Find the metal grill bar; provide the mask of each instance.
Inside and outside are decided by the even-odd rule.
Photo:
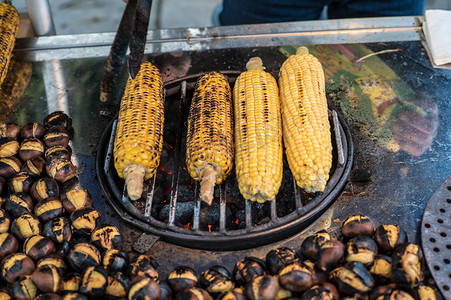
[[[219,231],[222,233],[226,231],[226,193],[225,184],[222,184],[220,187],[220,215],[219,224],[220,226]]]
[[[334,110],[332,110],[332,118],[334,127],[333,127],[335,135],[335,140],[337,148],[338,159],[338,163],[339,165],[343,165],[345,161],[344,156],[344,151],[343,147],[342,140],[341,128],[339,123],[338,116],[337,112]]]

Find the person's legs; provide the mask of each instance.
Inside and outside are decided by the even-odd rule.
[[[326,1],[324,0],[223,0],[223,9],[219,18],[222,25],[230,25],[247,24],[264,23],[309,20],[314,20],[319,18]]]
[[[333,0],[328,7],[328,19],[349,18],[372,17],[389,16],[397,16],[420,15],[424,15],[424,0]]]

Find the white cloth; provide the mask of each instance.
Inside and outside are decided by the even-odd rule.
[[[451,11],[435,9],[426,10],[425,15],[425,20],[423,24],[423,30],[426,41],[429,54],[436,67],[449,68],[451,67]]]

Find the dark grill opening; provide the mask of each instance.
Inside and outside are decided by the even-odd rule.
[[[112,150],[117,119],[113,119],[106,129],[100,141],[96,160],[97,174],[103,191],[109,202],[122,219],[135,226],[166,241],[187,247],[211,250],[236,250],[260,246],[286,238],[304,229],[319,217],[335,200],[344,186],[352,165],[353,149],[350,132],[342,117],[334,110],[330,110],[330,117],[333,146],[333,163],[328,183],[324,191],[316,194],[307,194],[297,186],[284,155],[284,169],[282,183],[275,200],[262,204],[245,200],[240,194],[234,170],[223,184],[215,188],[214,200],[211,206],[205,205],[198,197],[199,183],[193,180],[187,171],[185,163],[186,128],[190,102],[196,80],[204,74],[196,74],[165,83],[165,108],[164,145],[159,168],[155,176],[145,183],[145,198],[135,201],[130,201],[125,190],[124,180],[118,177],[113,165]],[[240,71],[223,71],[232,86]]]

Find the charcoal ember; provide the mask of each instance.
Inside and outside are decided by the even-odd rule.
[[[213,203],[209,206],[204,206],[200,211],[199,220],[200,224],[204,225],[205,226],[214,224],[218,222],[220,217],[220,205],[217,203]]]
[[[186,224],[190,222],[193,216],[194,206],[194,202],[177,202],[176,207],[175,218],[176,222],[180,223],[181,224]],[[170,206],[168,202],[161,210],[159,214],[159,220],[165,222],[167,222],[169,218]]]
[[[236,218],[236,221],[237,219],[240,226],[238,227],[243,228],[245,228],[246,216],[245,210],[241,210],[239,211],[235,214]]]
[[[189,186],[185,185],[178,185],[178,201],[182,202],[193,201],[195,198],[195,193],[193,189]]]
[[[160,187],[165,191],[170,191],[170,190],[172,183],[172,177],[168,174],[165,172],[161,171],[157,171],[156,176],[157,176],[156,179],[157,184],[156,185]]]

